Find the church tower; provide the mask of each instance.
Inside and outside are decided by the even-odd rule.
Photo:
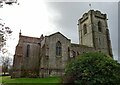
[[[106,14],[102,14],[100,11],[96,10],[97,11],[91,10],[89,11],[87,12],[89,13],[84,13],[82,17],[82,19],[81,17],[78,21],[79,37],[79,42],[81,45],[85,45],[89,47],[93,47],[96,50],[100,52],[102,52],[110,55],[111,57],[112,55],[111,43],[110,39],[108,27],[107,22],[107,16]]]

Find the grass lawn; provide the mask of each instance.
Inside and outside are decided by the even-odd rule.
[[[49,83],[53,84],[54,82],[56,84],[60,83],[60,79],[61,80],[59,77],[55,77],[43,78],[12,78],[11,80],[10,76],[3,76],[5,77],[0,77],[1,80],[2,78],[2,83],[6,85],[6,83],[9,83],[10,85],[14,83],[16,84],[14,85],[22,83],[22,85],[23,85],[24,82],[25,85],[26,85],[28,83],[32,85],[32,83],[36,84],[34,83],[44,83],[49,84],[47,83],[51,84]],[[42,84],[38,84],[40,85]],[[25,83],[26,83],[26,84],[25,84]]]

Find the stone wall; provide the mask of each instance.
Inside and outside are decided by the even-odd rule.
[[[15,53],[13,66],[15,70],[16,69],[17,70],[16,74],[17,76],[17,72],[20,72],[18,76],[18,77],[25,76],[30,76],[36,74],[34,73],[38,71],[39,73],[39,69],[40,55],[40,43],[39,45],[40,41],[40,38],[31,37],[25,36],[20,35],[18,45],[16,47],[16,51]],[[27,58],[26,54],[27,50],[27,45],[31,46],[30,47],[29,51],[29,55]]]
[[[74,54],[76,58],[79,54],[80,55],[84,53],[96,51],[94,48],[83,45],[75,44],[72,43],[71,46],[71,53],[75,52],[74,53],[76,54]],[[73,57],[73,54],[72,55]]]
[[[61,71],[63,71],[68,60],[68,48],[69,48],[71,44],[70,45],[70,40],[65,37],[65,36],[58,32],[58,33],[53,34],[49,36],[46,36],[45,39],[44,52],[45,52],[44,54],[46,55],[42,56],[41,65],[41,67],[45,69],[49,69],[49,72],[46,73],[50,73],[47,75],[62,75],[63,72]],[[61,56],[57,56],[56,53],[56,44],[59,40],[60,41],[62,46],[62,54]]]
[[[89,13],[85,13],[82,17],[82,18],[79,19],[78,22],[79,35],[80,45],[86,45],[86,46],[95,48],[95,50],[97,50],[109,55],[112,56],[112,52],[111,43],[110,39],[109,32],[107,33],[108,28],[107,21],[107,15],[105,14],[103,14],[99,11],[98,10],[94,11],[95,10],[91,10],[89,11],[87,12]],[[88,33],[84,34],[84,27],[85,23],[87,27],[87,32]],[[98,29],[98,22],[102,23],[101,24],[100,27],[101,29],[101,33]]]
[[[95,52],[97,51],[102,52],[107,54],[112,55],[112,51],[110,39],[109,32],[107,25],[107,18],[106,14],[103,14],[99,11],[90,10],[89,12],[84,14],[83,17],[78,21],[79,37],[80,43],[78,44],[71,43],[71,40],[69,39],[59,32],[53,34],[48,36],[43,36],[42,34],[40,38],[25,36],[21,35],[21,32],[19,36],[19,41],[17,47],[16,45],[16,49],[14,57],[13,66],[14,70],[13,71],[13,77],[46,77],[55,75],[57,76],[61,76],[64,74],[64,70],[66,65],[70,60],[75,58],[79,55],[89,52]],[[61,51],[59,56],[56,51],[57,46],[56,44],[58,41],[61,45]],[[98,21],[101,21],[102,25],[101,24],[102,30],[102,32],[98,32]],[[87,32],[85,35],[84,32],[83,25],[86,24],[87,26]],[[28,48],[28,44],[29,46],[29,51]],[[100,41],[102,42],[99,42]]]

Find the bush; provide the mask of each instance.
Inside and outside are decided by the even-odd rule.
[[[76,59],[72,61],[66,66],[65,73],[63,81],[63,83],[76,83],[82,85],[102,85],[100,84],[105,85],[103,84],[107,85],[111,85],[115,84],[119,85],[120,83],[120,64],[115,61],[109,56],[106,55],[102,53],[86,53],[82,55],[77,57]]]

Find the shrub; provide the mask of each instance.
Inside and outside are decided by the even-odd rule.
[[[72,61],[66,66],[65,73],[63,81],[63,83],[76,83],[82,85],[100,85],[98,84],[107,85],[120,84],[120,64],[115,61],[109,56],[106,55],[102,53],[86,53],[82,55],[77,57],[76,59]]]

